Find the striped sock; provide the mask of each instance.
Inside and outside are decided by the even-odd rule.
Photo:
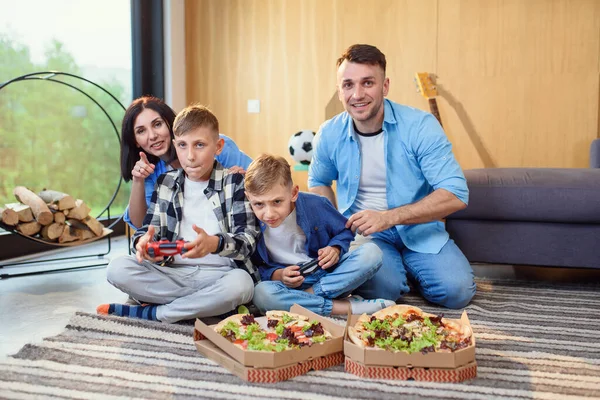
[[[153,305],[137,306],[121,304],[103,304],[97,307],[97,313],[107,315],[113,315],[150,320],[158,321],[156,315],[157,305]]]

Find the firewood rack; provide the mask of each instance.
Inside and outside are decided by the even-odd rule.
[[[109,261],[104,257],[111,252],[111,244],[112,228],[122,220],[122,215],[105,228],[107,234],[97,238],[62,244],[47,242],[37,238],[23,235],[14,228],[0,223],[0,227],[8,231],[30,240],[52,246],[73,248],[103,239],[107,244],[104,250],[95,250],[90,254],[63,257],[45,258],[37,260],[4,263],[0,263],[0,271],[6,267],[31,265],[61,261],[96,258],[85,264],[72,267],[47,269],[12,274],[0,273],[0,280],[16,277],[91,268],[106,266]],[[55,71],[43,71],[22,75],[0,84],[0,91],[11,84],[35,80],[55,83],[64,85],[82,94],[96,105],[108,119],[120,145],[120,134],[117,126],[105,108],[88,92],[72,83],[82,81],[100,90],[107,95],[125,111],[126,109],[120,101],[110,92],[96,83],[83,77],[70,73]],[[119,174],[119,179],[115,190],[107,205],[95,218],[100,219],[104,214],[109,222],[111,217],[110,208],[120,189],[122,182],[122,178]]]

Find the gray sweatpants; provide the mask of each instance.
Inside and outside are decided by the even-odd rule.
[[[248,303],[253,297],[254,284],[252,279],[246,271],[229,267],[214,267],[183,265],[172,265],[163,267],[147,261],[139,264],[134,256],[122,256],[111,261],[107,268],[107,280],[114,286],[140,302],[158,304],[156,317],[161,321],[170,323],[185,319],[200,317],[216,316],[235,309],[238,305]]]

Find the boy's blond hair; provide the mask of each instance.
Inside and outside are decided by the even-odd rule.
[[[275,185],[280,184],[284,186],[291,186],[293,183],[290,166],[288,162],[283,157],[266,154],[262,154],[251,162],[245,174],[244,180],[245,190],[250,193],[256,195],[261,195],[272,189]]]
[[[175,136],[179,137],[191,131],[201,127],[206,127],[214,131],[216,139],[218,139],[219,131],[218,121],[215,115],[205,106],[198,104],[194,104],[187,107],[177,114],[173,124],[173,131]]]

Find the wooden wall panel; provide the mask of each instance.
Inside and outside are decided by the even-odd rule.
[[[445,128],[463,168],[486,167],[587,167],[589,163],[589,145],[598,134],[598,105],[600,30],[600,2],[592,0],[562,0],[500,1],[455,0],[439,2],[439,44],[437,73],[440,95],[440,112],[447,122]]]
[[[583,167],[587,166],[589,143],[598,135],[600,51],[600,1],[594,0],[425,0],[376,0],[369,2],[351,0],[187,0],[186,5],[186,61],[188,102],[198,102],[209,105],[219,118],[222,132],[231,136],[251,157],[267,151],[288,157],[287,144],[290,135],[301,129],[316,130],[325,119],[325,109],[335,95],[335,60],[346,47],[354,43],[369,43],[377,46],[386,54],[391,85],[389,99],[428,110],[427,101],[415,92],[412,77],[417,70],[437,73],[440,92],[440,109],[447,133],[463,168],[520,166]],[[247,99],[260,99],[260,114],[247,114]],[[304,190],[306,173],[297,171],[294,175]]]
[[[316,130],[325,119],[325,109],[336,91],[336,60],[345,48],[354,43],[372,43],[388,55],[388,74],[391,80],[391,97],[416,106],[426,104],[415,92],[412,77],[416,69],[431,69],[435,68],[436,12],[436,1],[375,1],[368,7],[361,1],[351,0],[327,1],[319,0],[281,1],[251,0],[199,0],[186,2],[186,61],[188,102],[198,102],[209,105],[219,118],[222,132],[234,138],[240,147],[253,157],[265,152],[283,155],[291,162],[287,149],[288,138],[300,129]],[[247,99],[260,99],[261,109],[259,114],[247,114]],[[306,190],[306,172],[295,172],[294,177],[302,188]],[[421,24],[422,20],[428,20],[428,26]]]

